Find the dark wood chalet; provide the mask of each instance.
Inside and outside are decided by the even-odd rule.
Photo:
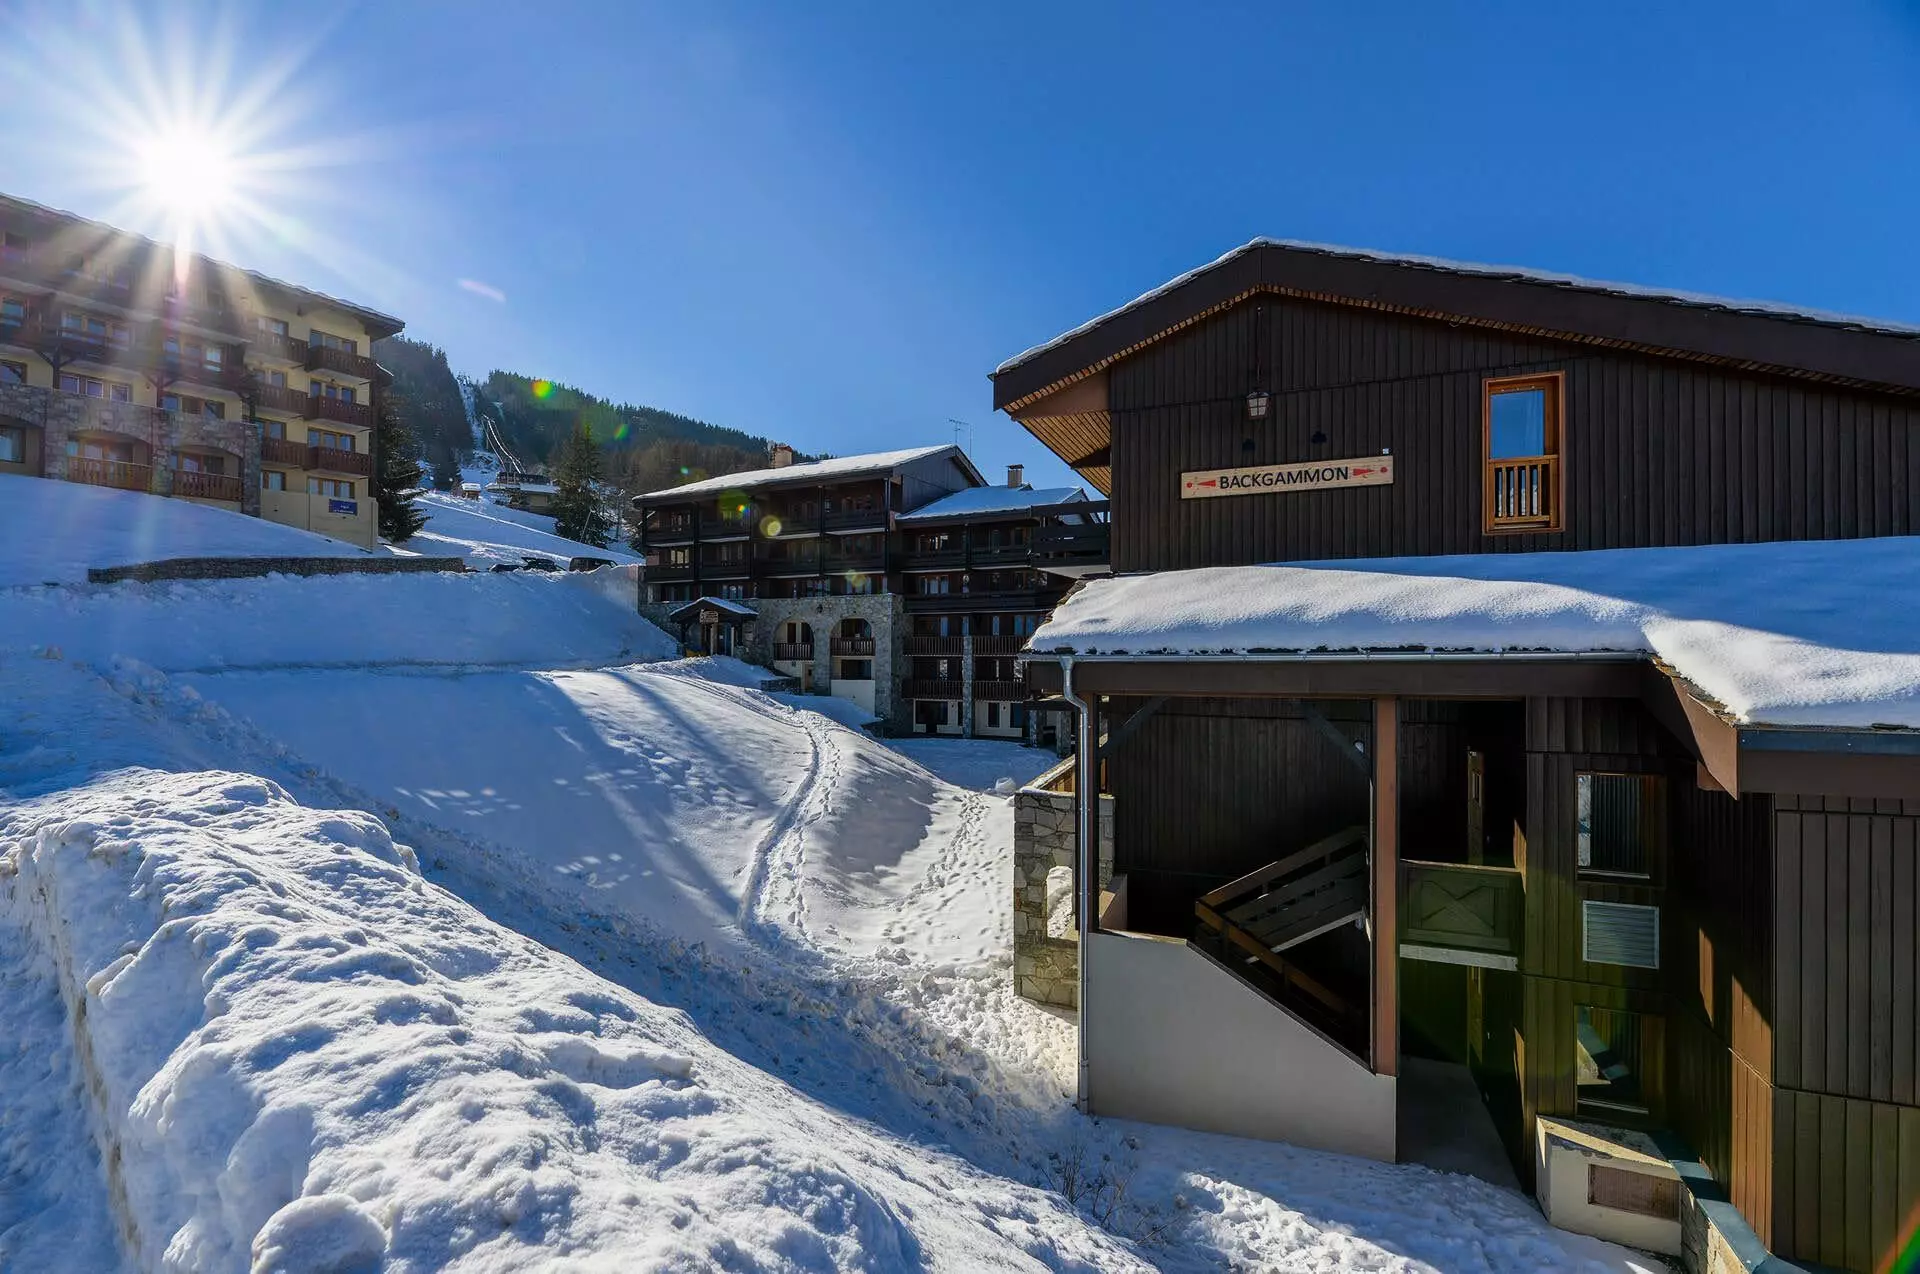
[[[1858,1271],[1890,1269],[1920,1211],[1920,722],[1770,728],[1746,720],[1645,651],[1448,651],[1410,622],[1404,649],[1194,652],[1175,638],[1102,648],[1036,639],[1028,677],[1079,713],[1078,789],[1111,796],[1112,847],[1094,847],[1092,802],[1080,800],[1081,1097],[1090,1109],[1390,1157],[1415,1157],[1414,1076],[1455,1067],[1479,1093],[1517,1173],[1557,1223],[1680,1253],[1692,1260],[1775,1258]],[[1088,600],[1138,575],[1250,564],[1912,536],[1920,532],[1920,332],[1890,324],[1502,269],[1260,240],[997,369],[993,401],[1110,498],[1113,580],[1086,586]]]

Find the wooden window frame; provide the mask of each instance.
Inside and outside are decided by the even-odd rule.
[[[1565,483],[1567,440],[1564,372],[1556,371],[1518,376],[1484,378],[1482,385],[1482,437],[1483,535],[1559,533],[1565,530]],[[1494,459],[1491,455],[1491,407],[1495,394],[1538,389],[1545,392],[1547,405],[1545,427],[1552,446],[1541,458],[1551,460],[1551,476],[1547,486],[1549,512],[1546,518],[1504,519],[1495,518],[1495,482]]]
[[[1659,888],[1664,886],[1668,853],[1669,786],[1666,774],[1583,767],[1574,771],[1575,790],[1572,803],[1575,821],[1573,835],[1575,875],[1578,880],[1598,884],[1615,884],[1632,887]],[[1578,782],[1581,776],[1633,779],[1643,785],[1642,798],[1648,806],[1643,815],[1643,852],[1647,869],[1641,873],[1592,868],[1578,863]]]

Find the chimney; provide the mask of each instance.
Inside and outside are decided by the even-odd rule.
[[[1024,464],[1010,464],[1007,468],[1007,487],[1018,489],[1023,485],[1024,477]]]
[[[790,445],[782,443],[775,443],[770,446],[769,452],[770,466],[777,469],[791,466],[794,461],[794,450]]]

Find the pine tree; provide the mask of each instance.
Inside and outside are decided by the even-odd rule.
[[[602,458],[589,426],[583,421],[578,421],[563,448],[554,476],[556,491],[552,504],[556,535],[597,547],[604,547],[611,537],[612,526],[596,487],[602,475]]]
[[[422,476],[419,460],[419,445],[407,423],[405,413],[397,408],[394,395],[388,394],[381,399],[377,432],[378,460],[371,478],[371,494],[377,503],[379,536],[392,543],[404,542],[424,527],[428,518],[414,504]]]

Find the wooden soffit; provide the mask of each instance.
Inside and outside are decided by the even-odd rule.
[[[1108,377],[1105,370],[1099,370],[1060,386],[1036,398],[1012,414],[1019,423],[1104,495],[1111,495],[1110,445],[1111,437],[1108,404]]]

